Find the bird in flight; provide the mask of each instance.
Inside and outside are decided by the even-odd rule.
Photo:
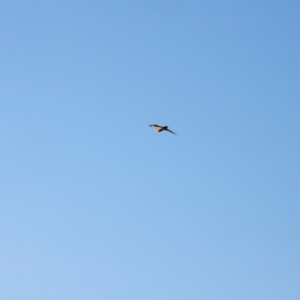
[[[152,126],[155,127],[155,131],[158,132],[167,131],[171,133],[176,135],[177,134],[169,129],[168,130],[168,126],[162,126],[154,124],[149,125],[151,128]]]

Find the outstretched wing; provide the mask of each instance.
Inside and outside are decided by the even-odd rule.
[[[169,129],[164,129],[167,131],[173,134],[177,135],[177,134]]]

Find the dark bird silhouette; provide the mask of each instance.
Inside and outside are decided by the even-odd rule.
[[[151,128],[152,126],[155,127],[155,131],[158,132],[167,131],[173,134],[177,135],[177,134],[169,129],[168,130],[168,126],[162,126],[154,124],[149,125]]]

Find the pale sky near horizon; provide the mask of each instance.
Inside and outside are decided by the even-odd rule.
[[[218,0],[114,0],[110,1],[52,0],[0,0],[0,140],[1,144],[0,173],[0,299],[11,300],[97,300],[183,299],[192,300],[300,300],[300,183],[300,136],[300,84],[300,2],[289,0],[222,1]],[[154,123],[168,126],[179,135],[156,132],[148,125]]]

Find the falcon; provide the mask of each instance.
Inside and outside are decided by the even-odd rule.
[[[162,126],[154,124],[152,124],[148,126],[153,127],[154,127],[156,132],[168,131],[169,132],[176,135],[177,134],[169,129],[168,130],[168,126]]]

